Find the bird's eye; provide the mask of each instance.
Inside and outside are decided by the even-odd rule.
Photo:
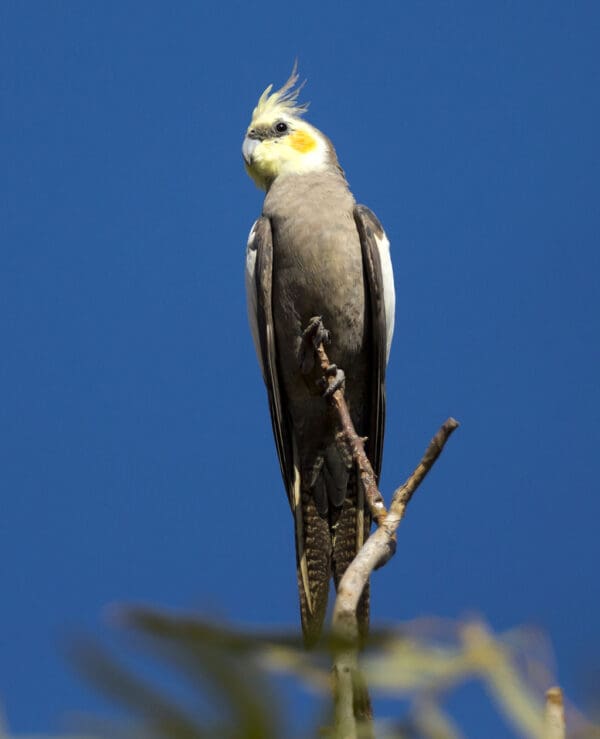
[[[284,122],[278,122],[275,127],[275,130],[279,133],[285,133],[288,129],[288,125]]]

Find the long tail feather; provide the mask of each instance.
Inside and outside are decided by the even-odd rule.
[[[302,523],[302,534],[296,537],[297,569],[301,617],[304,640],[307,646],[313,645],[320,636],[327,609],[332,551],[331,535],[328,521],[318,514],[312,493],[303,490],[301,497]],[[298,524],[298,520],[295,526],[298,534]]]
[[[348,487],[348,491],[338,519],[334,529],[332,563],[333,576],[336,590],[345,571],[368,536],[371,522],[370,513],[364,509],[364,501],[360,484],[355,471],[353,471]],[[367,639],[369,625],[369,586],[368,582],[358,603],[357,614],[358,627],[361,640]]]

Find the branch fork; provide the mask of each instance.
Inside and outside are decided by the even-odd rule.
[[[332,366],[325,350],[325,343],[329,343],[329,333],[323,326],[321,320],[314,318],[304,335],[313,339],[314,350],[323,377],[321,382],[325,389],[324,396],[336,411],[340,427],[340,435],[356,465],[372,517],[378,528],[366,541],[346,570],[338,586],[332,621],[334,657],[335,735],[342,737],[356,737],[361,724],[361,735],[371,735],[372,714],[368,692],[358,669],[359,634],[356,612],[360,597],[373,570],[386,564],[396,551],[396,531],[414,494],[441,453],[450,436],[459,425],[455,418],[448,418],[433,437],[419,463],[407,480],[394,491],[388,511],[364,447],[364,440],[356,432],[344,396],[343,385],[331,370]]]

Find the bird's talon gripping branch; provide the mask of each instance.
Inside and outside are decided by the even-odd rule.
[[[315,354],[321,345],[326,346],[330,341],[330,332],[325,329],[321,316],[316,316],[311,318],[307,327],[302,334],[302,341],[299,355],[301,370],[303,374],[307,375],[313,370],[315,362]]]
[[[327,345],[330,341],[330,332],[324,327],[321,315],[311,318],[307,327],[303,333],[303,341],[308,344],[309,341],[315,351],[320,344]]]
[[[322,396],[326,399],[329,399],[337,390],[343,388],[345,381],[345,374],[343,370],[337,368],[336,365],[330,365],[326,371],[326,376],[335,378],[331,381],[325,380],[326,387]]]

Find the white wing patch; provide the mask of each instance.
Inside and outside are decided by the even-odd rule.
[[[257,252],[255,240],[256,227],[258,220],[253,225],[249,234],[246,251],[245,279],[248,317],[255,349],[260,366],[264,377],[264,370],[261,353],[259,338],[257,312],[257,292],[255,278]]]
[[[395,292],[393,271],[390,253],[390,244],[384,231],[382,238],[374,236],[378,249],[382,273],[383,285],[384,307],[386,322],[386,364],[388,362],[394,328],[395,314]]]

